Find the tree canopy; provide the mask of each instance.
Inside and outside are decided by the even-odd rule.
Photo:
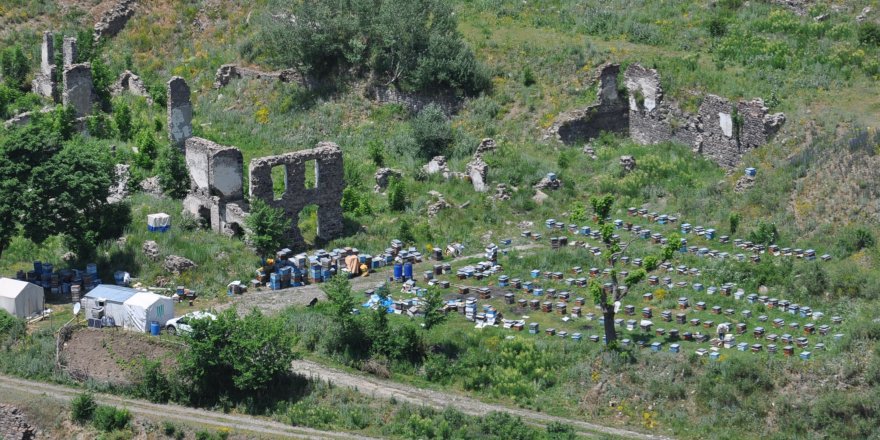
[[[489,77],[459,33],[451,6],[443,0],[309,0],[297,2],[275,0],[269,9],[273,13],[263,16],[262,31],[252,47],[257,55],[280,67],[298,69],[303,73],[317,77],[350,73],[371,77],[382,84],[394,84],[405,90],[418,91],[436,88],[448,88],[464,94],[475,94],[489,88]]]

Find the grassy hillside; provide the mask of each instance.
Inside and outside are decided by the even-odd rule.
[[[437,330],[420,333],[433,351],[419,362],[389,361],[395,379],[475,394],[482,398],[683,438],[865,438],[878,435],[879,328],[872,313],[880,302],[877,237],[880,188],[878,181],[880,45],[869,28],[880,19],[876,6],[862,25],[855,18],[871,0],[813,1],[803,15],[773,2],[729,0],[714,1],[556,0],[536,2],[481,0],[452,2],[460,33],[491,75],[491,89],[467,99],[447,123],[453,137],[446,151],[452,171],[462,171],[482,138],[493,137],[500,148],[488,155],[490,192],[476,194],[468,182],[423,175],[413,114],[399,105],[380,105],[362,96],[363,80],[353,79],[330,91],[256,80],[237,80],[219,91],[212,88],[216,68],[225,63],[242,63],[266,70],[279,69],[258,51],[261,20],[273,13],[267,0],[247,2],[144,0],[124,31],[102,47],[103,58],[114,75],[127,68],[142,76],[151,90],[160,90],[171,75],[184,76],[193,89],[195,135],[240,148],[246,159],[310,148],[320,141],[335,141],[344,150],[346,183],[370,211],[346,212],[346,235],[323,247],[353,246],[377,254],[404,233],[419,250],[461,241],[475,254],[487,243],[518,236],[523,228],[542,231],[547,217],[566,221],[594,195],[614,195],[611,218],[626,218],[627,207],[641,207],[745,239],[774,224],[779,245],[831,254],[832,261],[820,264],[769,259],[760,264],[713,262],[682,254],[674,262],[703,269],[699,280],[708,286],[734,281],[749,294],[763,287],[784,298],[844,317],[842,341],[827,340],[830,350],[809,361],[733,351],[717,364],[689,355],[650,355],[645,349],[611,353],[599,346],[542,337],[508,342],[506,329],[476,331],[458,315]],[[728,172],[677,144],[641,146],[621,137],[605,136],[593,142],[596,158],[542,138],[558,114],[591,104],[595,97],[592,70],[606,61],[643,64],[659,70],[666,96],[692,112],[708,92],[732,99],[762,97],[772,111],[786,112],[787,123],[771,143],[747,154],[739,168]],[[97,254],[103,274],[123,267],[146,283],[183,284],[222,301],[227,281],[249,278],[259,259],[240,240],[176,226],[171,233],[159,236],[145,232],[146,213],[163,211],[179,217],[181,202],[137,193],[131,200],[133,218],[124,243],[104,243]],[[107,2],[15,2],[0,7],[3,43],[20,44],[36,67],[39,35],[46,27],[71,34],[90,28]],[[335,325],[319,306],[319,310],[291,309],[284,314],[302,336],[298,348],[323,361],[361,367],[326,330]],[[523,277],[532,269],[569,270],[574,266],[605,268],[606,262],[581,250],[555,252],[544,247],[501,259],[509,275]],[[0,272],[8,275],[37,259],[58,262],[65,250],[59,238],[37,246],[19,236],[0,260]],[[318,409],[306,412],[305,403],[277,409],[278,418],[317,427],[345,425],[322,415],[339,405],[333,392],[311,398]],[[386,195],[372,191],[377,163],[401,170],[408,202],[404,211],[391,210]],[[180,277],[171,276],[139,251],[147,239],[157,239],[162,255],[177,254],[194,260],[200,267]],[[164,140],[164,107],[126,96],[139,125]],[[533,200],[533,185],[551,171],[564,182],[543,204]],[[441,192],[453,207],[428,218],[432,190]],[[308,241],[314,240],[315,213],[306,209],[299,222]],[[759,169],[753,188],[735,189],[745,166]],[[109,138],[123,160],[131,160],[134,142]],[[510,201],[491,199],[497,182],[513,187]],[[637,171],[625,174],[618,163],[623,154],[637,158]],[[656,251],[640,242],[633,247],[634,256],[644,257]],[[671,296],[651,304],[659,310],[676,307]],[[653,290],[643,285],[626,300],[637,305],[642,294]],[[535,365],[543,374],[521,370],[519,365]],[[563,325],[545,316],[542,327]],[[723,307],[738,307],[736,302],[717,300]],[[392,322],[409,326],[405,317]]]

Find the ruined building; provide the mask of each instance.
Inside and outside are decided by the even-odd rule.
[[[249,166],[249,200],[261,199],[271,206],[283,209],[290,219],[290,227],[287,234],[289,244],[302,247],[305,243],[298,226],[299,214],[307,205],[317,205],[317,237],[322,240],[330,240],[341,235],[343,230],[342,194],[345,186],[342,151],[335,143],[322,142],[312,149],[253,159]],[[192,135],[191,117],[192,111],[188,87],[182,78],[175,77],[169,83],[168,115],[169,119],[169,131],[172,141],[182,141],[191,182],[191,189],[184,201],[184,209],[200,218],[216,232],[231,235],[241,235],[244,231],[244,221],[249,211],[249,204],[244,200],[243,185],[243,155],[237,148],[224,146]],[[281,167],[284,171],[284,192],[276,199],[272,175],[272,168]],[[313,187],[306,187],[306,166],[315,166],[315,181]]]
[[[620,68],[615,64],[605,64],[599,68],[599,88],[596,104],[581,110],[576,110],[562,114],[547,132],[547,137],[554,137],[567,145],[596,138],[602,131],[627,134],[636,142],[647,145],[670,141],[691,146],[694,151],[703,155],[723,167],[735,167],[747,151],[765,145],[785,121],[783,113],[769,114],[768,109],[760,99],[733,103],[724,98],[711,94],[704,97],[697,114],[690,114],[679,109],[675,104],[665,101],[659,75],[656,70],[645,68],[638,64],[630,65],[624,73],[626,100],[618,93],[618,75]]]

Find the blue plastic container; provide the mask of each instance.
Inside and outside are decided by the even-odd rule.
[[[403,276],[408,280],[413,279],[413,267],[412,263],[405,263],[403,266]]]
[[[35,273],[39,275],[40,273],[41,275],[43,270],[42,266],[42,262],[40,261],[34,261],[33,265]]]
[[[400,280],[403,276],[403,265],[399,263],[393,265],[393,275],[395,280]]]
[[[159,322],[155,321],[151,321],[150,324],[150,334],[153,336],[158,336],[160,333],[160,326]]]

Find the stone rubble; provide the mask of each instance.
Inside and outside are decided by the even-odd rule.
[[[432,218],[436,216],[440,211],[452,207],[452,205],[447,202],[442,194],[436,191],[431,190],[428,194],[433,197],[435,201],[429,205],[427,211],[428,217]]]
[[[118,34],[125,26],[135,12],[134,8],[136,0],[121,0],[102,15],[101,19],[94,25],[93,37],[96,43],[103,37],[111,38]]]
[[[0,439],[9,440],[31,440],[37,438],[38,433],[28,422],[24,414],[16,407],[4,403],[0,403]]]
[[[110,89],[112,96],[119,96],[126,92],[136,96],[145,97],[148,103],[152,104],[153,100],[141,78],[137,75],[126,69],[110,87]]]
[[[633,156],[625,155],[620,157],[619,162],[622,169],[624,173],[628,173],[634,171],[636,167],[636,162]]]
[[[179,256],[174,255],[170,255],[165,258],[164,262],[164,266],[165,270],[173,274],[178,275],[190,269],[198,267],[193,261]]]
[[[374,176],[376,183],[374,190],[377,194],[383,191],[387,188],[391,177],[395,177],[398,178],[402,177],[402,172],[398,170],[389,168],[381,168],[377,170]]]
[[[142,247],[142,250],[145,256],[151,260],[154,261],[158,260],[159,256],[159,248],[157,242],[150,240],[145,241]]]

